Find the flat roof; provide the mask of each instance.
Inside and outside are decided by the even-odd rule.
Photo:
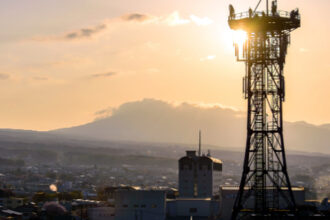
[[[222,164],[222,161],[219,159],[213,157],[202,155],[204,156],[193,156],[195,157],[185,156],[180,158],[179,161],[187,159],[190,160],[197,160],[195,161],[199,160],[208,159],[212,161],[214,163]]]
[[[23,214],[21,212],[17,212],[12,210],[7,209],[5,210],[1,210],[1,212],[12,215],[19,215],[19,216]]]
[[[167,199],[167,201],[211,201],[212,199],[211,197],[203,198],[194,198],[196,197],[190,198],[179,198],[181,197],[174,199]]]
[[[221,190],[238,190],[239,188],[239,186],[220,186]],[[295,187],[291,187],[293,191],[304,191],[305,189],[304,187],[300,187],[294,186]],[[282,190],[287,190],[287,187],[282,187]],[[251,187],[244,187],[245,190],[247,190]],[[275,187],[269,187],[266,189],[271,189]]]

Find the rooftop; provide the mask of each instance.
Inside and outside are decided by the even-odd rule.
[[[221,190],[238,190],[239,188],[239,186],[221,186],[221,188],[220,186]],[[295,191],[303,191],[306,189],[303,187],[292,187],[292,190]],[[286,187],[282,187],[282,190],[287,190],[287,188]],[[245,190],[247,190],[250,188],[246,187],[245,186]],[[269,187],[268,187],[268,189],[273,189]]]

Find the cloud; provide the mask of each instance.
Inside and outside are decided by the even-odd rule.
[[[132,14],[127,14],[122,16],[122,18],[121,16],[122,20],[127,21],[136,21],[141,22],[151,19],[151,17],[147,15],[143,14],[135,13],[130,13]]]
[[[212,21],[211,19],[207,17],[201,18],[195,15],[191,15],[190,18],[196,25],[200,26],[204,26],[209,25],[213,23],[213,19]]]
[[[134,13],[128,14],[121,17],[123,21],[130,21],[147,22],[157,24],[164,24],[170,26],[176,26],[183,25],[191,23],[191,21],[192,20],[183,18],[178,11],[175,11],[165,16],[153,16],[144,14]]]
[[[170,26],[176,26],[188,24],[192,22],[197,25],[199,26],[203,26],[208,25],[213,23],[214,22],[210,18],[206,17],[201,18],[195,15],[192,15],[188,18],[183,18],[178,11],[175,11],[165,16],[153,16],[144,14],[136,13],[127,14],[122,16],[122,20],[126,21],[130,21],[145,22],[147,21],[151,23],[162,24],[164,24]]]
[[[104,23],[89,27],[85,28],[80,28],[82,29],[72,31],[67,33],[56,36],[37,36],[32,38],[32,40],[41,42],[54,41],[70,41],[84,39],[89,39],[93,37],[93,36],[102,32],[106,30],[107,28],[107,24],[105,21]]]
[[[162,19],[164,23],[170,26],[175,26],[187,24],[191,22],[189,19],[185,19],[181,17],[178,11],[176,11],[174,12],[163,19]]]
[[[6,80],[10,78],[10,75],[6,73],[0,73],[0,80]]]
[[[106,29],[106,25],[105,24],[101,24],[96,26],[88,28],[83,28],[77,31],[71,32],[65,35],[64,39],[70,39],[70,40],[74,39],[87,38],[91,37],[91,36],[100,32],[105,29]]]
[[[176,11],[164,16],[156,16],[138,13],[132,13],[123,15],[116,18],[108,19],[105,20],[99,24],[89,27],[76,30],[57,36],[38,37],[34,37],[33,40],[40,41],[66,40],[67,41],[85,39],[89,39],[98,34],[105,31],[112,23],[119,22],[130,22],[135,21],[133,22],[143,23],[163,25],[172,26],[170,27],[184,25],[192,23],[199,26],[203,26],[208,25],[213,23],[213,20],[207,17],[201,18],[195,15],[192,15],[188,18],[183,18],[178,11]]]
[[[114,108],[113,107],[109,107],[104,109],[103,109],[96,112],[94,114],[96,118],[95,117],[95,121],[98,120],[106,118],[111,116],[114,110]]]
[[[104,78],[113,76],[117,74],[116,72],[105,72],[107,73],[92,74],[91,77],[94,78]]]

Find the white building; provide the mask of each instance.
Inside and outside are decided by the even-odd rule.
[[[198,219],[216,219],[220,214],[220,205],[218,197],[222,168],[222,161],[211,157],[210,154],[206,155],[201,155],[201,140],[199,146],[199,153],[197,156],[195,151],[187,151],[187,155],[179,159],[179,198],[166,199],[166,191],[156,190],[118,189],[114,191],[115,213],[115,220],[157,220]]]
[[[90,207],[92,208],[88,208],[87,211],[88,219],[93,220],[114,220],[115,218],[115,209],[112,207]]]
[[[179,196],[187,198],[201,198],[212,197],[213,195],[218,193],[218,189],[220,184],[222,167],[222,163],[220,160],[213,158],[209,155],[208,156],[202,155],[196,155],[196,151],[187,151],[187,155],[183,157],[179,160]]]
[[[219,200],[215,200],[211,198],[176,198],[178,199],[167,200],[167,212],[168,220],[185,219],[216,219],[219,215],[219,211],[220,207]]]
[[[166,195],[165,191],[155,190],[117,190],[115,193],[115,220],[166,220]]]
[[[167,215],[169,220],[184,219],[215,219],[219,216],[220,208],[219,200],[214,197],[218,192],[220,184],[222,168],[222,163],[220,160],[213,158],[209,155],[196,155],[196,151],[187,151],[187,155],[183,157],[179,160],[179,197],[175,199],[171,199],[167,200]]]

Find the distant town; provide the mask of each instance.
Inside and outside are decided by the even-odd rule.
[[[49,137],[45,138],[41,135],[40,137],[18,142],[9,137],[1,142],[0,193],[1,219],[139,219],[229,219],[232,205],[238,189],[241,174],[242,158],[242,152],[211,146],[203,146],[200,154],[198,150],[198,143],[189,145],[123,142],[106,142],[63,138],[60,142]],[[308,207],[311,213],[316,213],[321,216],[329,214],[330,178],[330,168],[329,155],[317,155],[289,152],[289,171],[299,207]]]
[[[330,67],[329,63],[330,37],[329,0],[311,1],[258,0],[220,1],[162,0],[74,0],[32,1],[9,0],[0,2],[0,20],[2,31],[0,38],[0,220],[330,220]]]

